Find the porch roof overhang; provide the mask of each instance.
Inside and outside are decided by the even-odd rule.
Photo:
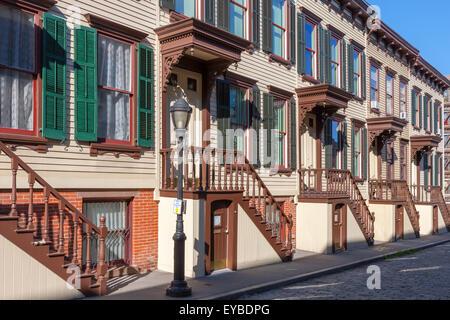
[[[179,63],[183,56],[190,56],[201,62],[205,65],[207,71],[211,73],[214,78],[221,74],[232,64],[240,61],[242,51],[251,48],[251,42],[221,29],[194,18],[185,18],[162,27],[156,28],[155,31],[159,38],[162,58],[163,70],[162,84],[164,91],[169,80],[172,68]]]
[[[317,111],[321,113],[330,114],[334,113],[340,109],[346,109],[350,100],[352,99],[353,95],[342,89],[336,87],[330,84],[321,84],[302,88],[297,88],[295,91],[298,97],[299,111],[299,121],[302,123],[307,113],[313,111],[313,109],[318,108]]]
[[[410,137],[411,149],[411,156],[414,157],[414,156],[417,152],[421,152],[420,153],[429,151],[433,148],[434,148],[438,147],[440,142],[442,141],[442,137],[435,135],[425,135],[421,136],[412,136]]]
[[[390,138],[398,132],[402,132],[408,121],[392,116],[388,117],[374,118],[367,119],[367,123],[369,135],[369,146],[371,146],[376,137],[380,136],[384,139]]]

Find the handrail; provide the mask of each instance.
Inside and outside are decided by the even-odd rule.
[[[106,281],[105,277],[107,269],[105,262],[105,240],[108,233],[105,216],[100,218],[100,226],[97,226],[85,216],[70,202],[48,183],[35,171],[30,167],[18,156],[7,147],[4,143],[0,141],[0,155],[1,151],[11,159],[12,181],[11,211],[9,215],[15,217],[20,216],[18,225],[20,229],[35,230],[35,235],[39,235],[33,221],[33,194],[35,181],[43,187],[44,201],[44,224],[41,232],[42,240],[37,243],[41,244],[52,243],[50,239],[49,220],[49,199],[52,194],[58,201],[58,229],[56,239],[57,254],[64,254],[66,258],[70,258],[70,255],[64,244],[64,235],[69,234],[73,249],[71,264],[77,265],[82,267],[82,263],[79,259],[83,254],[79,252],[79,245],[82,240],[78,238],[84,224],[86,229],[85,234],[87,240],[85,274],[94,273],[91,263],[91,252],[90,248],[91,238],[96,235],[99,239],[99,243],[96,274],[97,282],[101,288],[100,292],[105,294],[106,288]],[[19,167],[23,169],[28,175],[29,192],[28,213],[21,212],[19,216],[17,209],[17,172]],[[64,211],[67,208],[73,219],[73,232],[64,232]]]

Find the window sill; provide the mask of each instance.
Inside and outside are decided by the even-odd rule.
[[[361,103],[365,102],[364,101],[364,99],[358,96],[354,95],[353,98],[355,100]]]
[[[284,66],[289,70],[291,69],[292,65],[291,61],[285,59],[277,55],[271,53],[270,55],[269,53],[269,62],[275,62],[279,63],[279,64]]]
[[[117,159],[121,153],[129,156],[135,159],[140,159],[141,153],[142,148],[140,147],[125,145],[120,144],[104,143],[90,143],[90,155],[94,157],[108,153],[112,153]]]
[[[415,126],[414,124],[413,129],[420,131],[421,130],[416,124]]]
[[[279,168],[271,168],[269,172],[269,176],[280,175],[280,177],[284,175],[288,177],[290,177],[294,171],[293,169],[285,168],[277,167]]]
[[[375,108],[371,108],[371,112],[376,114],[380,114],[380,110]]]
[[[26,147],[39,153],[47,153],[47,146],[48,140],[44,138],[35,136],[22,135],[18,134],[0,133],[0,141],[12,147],[12,148],[16,148],[17,146],[21,146]]]
[[[302,76],[302,80],[306,82],[309,82],[316,85],[317,84],[318,84],[322,83],[318,80],[309,75],[305,74]]]

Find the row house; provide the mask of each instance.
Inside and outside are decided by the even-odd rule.
[[[172,213],[177,191],[179,165],[183,165],[183,190],[186,207],[184,222],[186,237],[185,272],[188,277],[206,276],[220,269],[236,270],[293,259],[297,249],[326,254],[445,231],[450,226],[450,216],[443,196],[444,162],[443,119],[444,91],[450,87],[450,82],[420,56],[420,52],[384,23],[373,19],[366,1],[308,0],[154,0],[148,1],[0,0],[0,220],[0,248],[12,258],[0,261],[2,273],[12,275],[0,285],[1,298],[65,298],[107,294],[107,279],[121,275],[156,270],[173,271],[173,238],[177,216]],[[175,103],[185,100],[192,109],[181,160],[177,156],[177,139],[169,110]],[[78,289],[67,289],[65,283],[74,279]],[[37,286],[32,279],[42,279]]]

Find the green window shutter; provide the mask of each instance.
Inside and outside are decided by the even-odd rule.
[[[331,83],[331,33],[329,30],[325,30],[325,82],[330,83]]]
[[[440,167],[441,169],[439,181],[440,181],[440,187],[442,188],[444,184],[443,183],[443,174],[442,172],[444,168],[444,159],[441,155],[440,160]]]
[[[423,163],[424,181],[424,185],[427,186],[428,186],[429,182],[428,175],[429,170],[428,159],[428,154],[425,154],[423,158]]]
[[[97,113],[98,109],[97,98],[98,91],[97,84],[97,30],[95,29],[82,26],[75,26],[74,31],[74,35],[75,59],[74,63],[75,79],[75,139],[81,141],[97,141]]]
[[[228,31],[229,31],[230,17],[230,12],[229,5],[230,1],[228,0],[218,0],[218,7],[217,12],[218,16],[217,20],[218,20],[217,26],[222,29]]]
[[[366,99],[367,92],[366,91],[366,56],[364,52],[362,52],[361,55],[361,74],[362,92],[362,98],[365,99]]]
[[[354,83],[353,79],[354,79],[353,69],[354,67],[353,58],[354,46],[351,44],[349,44],[347,48],[347,56],[348,62],[347,60],[348,80],[348,92],[353,93],[355,93]]]
[[[43,65],[42,69],[43,89],[43,136],[47,138],[62,140],[66,135],[66,79],[66,22],[62,19],[44,12],[43,31]]]
[[[152,49],[139,43],[138,50],[138,68],[139,72],[138,79],[138,115],[137,120],[138,124],[137,141],[138,146],[149,147],[154,147],[154,76],[154,54]]]
[[[272,52],[273,43],[271,42],[273,41],[272,36],[272,0],[262,0],[263,2],[263,9],[262,13],[263,19],[263,43],[262,47],[264,51],[271,52]]]
[[[318,44],[319,42],[318,55],[319,59],[318,74],[318,79],[322,82],[326,81],[325,80],[325,33],[320,23],[318,26],[318,33],[319,37]]]
[[[365,181],[368,177],[368,153],[367,134],[367,130],[368,129],[364,128],[362,130],[362,149],[363,147],[362,154],[362,161],[363,169],[362,167],[363,178]]]
[[[423,117],[424,129],[427,130],[428,128],[428,123],[427,119],[428,115],[428,97],[424,96],[423,99]]]
[[[347,170],[348,166],[348,148],[347,129],[347,124],[345,120],[343,123],[342,141],[343,143],[343,151],[342,149],[343,155],[343,169],[346,170]]]
[[[417,102],[416,95],[416,91],[413,89],[411,92],[411,109],[412,115],[411,113],[412,121],[412,125],[416,125],[417,123],[416,114]]]
[[[436,153],[434,160],[434,186],[439,186],[439,157]]]
[[[325,168],[332,168],[332,147],[333,149],[332,142],[332,120],[328,118],[325,123],[324,130],[324,139],[325,159]]]
[[[355,136],[354,138],[355,132],[355,127],[354,123],[352,123],[351,138],[351,172],[352,176],[355,176],[356,171],[355,152]]]
[[[436,101],[434,104],[434,133],[437,134],[438,124],[439,119],[438,104]]]
[[[290,33],[289,31],[290,39],[290,61],[294,64],[296,60],[296,34],[295,36],[296,29],[295,22],[296,18],[296,14],[295,3],[291,1],[289,6],[290,10],[290,21],[289,19],[290,27]]]
[[[215,0],[209,0],[204,2],[205,8],[205,22],[209,24],[214,25],[215,23]]]
[[[341,88],[345,90],[349,90],[347,88],[347,74],[346,55],[346,51],[347,47],[346,43],[344,39],[341,39],[341,80],[342,78]]]
[[[175,0],[160,0],[160,6],[171,10],[175,10]]]
[[[222,138],[218,142],[219,149],[226,149],[227,135],[227,130],[231,128],[230,117],[230,85],[228,81],[218,79],[216,82],[216,89],[217,111],[217,115],[218,129],[222,134]]]
[[[261,115],[260,110],[261,102],[261,98],[259,89],[253,89],[252,118],[252,127],[255,131],[256,135],[256,139],[252,142],[252,163],[255,168],[259,168],[261,164],[260,157],[261,132]]]
[[[290,105],[290,155],[289,168],[293,169],[297,169],[297,126],[296,107],[295,100],[291,98]]]
[[[253,37],[253,43],[255,48],[259,48],[260,46],[260,1],[258,0],[253,0],[252,4],[252,23],[253,29],[252,27]]]
[[[271,158],[272,152],[271,154],[272,148],[272,130],[274,126],[274,122],[273,115],[274,112],[273,107],[273,95],[264,92],[263,97],[263,114],[264,132],[266,140],[265,143],[265,149],[264,156],[265,154],[264,163],[264,167],[270,168],[272,164]]]
[[[297,13],[297,72],[301,74],[305,74],[305,17],[303,14]]]
[[[420,105],[419,110],[420,124],[420,128],[423,128],[423,114],[424,101],[425,97],[421,94],[420,93],[419,100]],[[420,108],[421,106],[422,110]]]

